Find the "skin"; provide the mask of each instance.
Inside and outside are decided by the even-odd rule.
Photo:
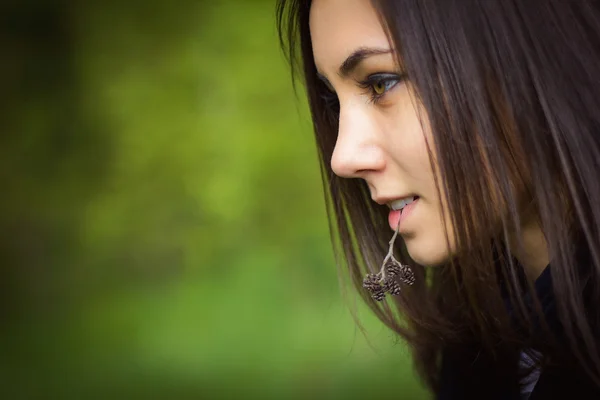
[[[433,266],[442,264],[450,258],[455,248],[455,240],[452,233],[450,216],[442,217],[443,204],[438,195],[434,179],[435,157],[433,153],[433,168],[428,154],[428,143],[434,143],[424,110],[415,100],[409,81],[401,79],[403,71],[398,66],[391,46],[375,11],[368,0],[315,0],[312,4],[310,16],[310,28],[315,64],[320,76],[338,99],[340,106],[339,131],[331,162],[334,173],[340,177],[363,179],[368,185],[373,201],[382,204],[410,195],[418,195],[419,199],[410,213],[400,224],[400,233],[412,258],[421,265]],[[547,251],[541,230],[533,218],[522,227],[523,237],[513,242],[523,244],[517,255],[532,276],[537,276],[547,264]],[[377,53],[365,55],[347,74],[340,74],[340,67],[348,57],[360,49],[377,49]],[[376,74],[385,74],[386,79],[374,82],[369,86],[360,84]],[[448,227],[448,242],[445,228]],[[373,95],[378,95],[374,102]]]

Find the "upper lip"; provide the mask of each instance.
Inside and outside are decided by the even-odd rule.
[[[381,205],[386,205],[389,207],[391,203],[397,200],[399,200],[412,197],[416,197],[418,195],[412,194],[405,194],[407,195],[403,195],[391,197],[376,197],[372,198],[375,202]]]

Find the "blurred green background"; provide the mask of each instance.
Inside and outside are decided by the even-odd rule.
[[[274,399],[371,399],[381,395],[402,399],[427,398],[412,371],[406,348],[350,294],[343,301],[332,254],[311,126],[302,92],[295,98],[288,69],[277,43],[273,1],[85,1],[9,1],[0,6],[2,60],[0,64],[1,119],[0,164],[2,187],[0,218],[0,384],[1,398],[22,399],[187,399],[249,398]],[[368,331],[368,341],[356,327],[349,311],[353,308]]]

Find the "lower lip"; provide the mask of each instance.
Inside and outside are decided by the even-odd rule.
[[[402,231],[402,226],[407,218],[412,214],[415,207],[419,201],[419,198],[410,204],[406,206],[401,210],[394,210],[390,211],[388,219],[389,224],[392,230],[396,230],[399,223],[400,225],[399,231]]]

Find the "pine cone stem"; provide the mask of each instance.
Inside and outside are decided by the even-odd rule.
[[[389,247],[388,252],[384,259],[382,263],[381,269],[382,273],[382,278],[385,279],[385,268],[384,268],[387,262],[390,258],[393,258],[393,247],[398,234],[399,233],[400,221],[399,221],[393,236],[392,237],[389,242]]]
[[[380,271],[376,274],[368,274],[363,281],[363,287],[371,293],[371,297],[377,301],[384,301],[386,292],[395,296],[400,294],[401,288],[396,279],[407,285],[412,285],[414,282],[414,274],[409,266],[401,264],[393,255],[393,246],[399,232],[399,228],[400,222],[398,225],[393,236],[389,242],[389,247],[388,252],[382,263]]]

